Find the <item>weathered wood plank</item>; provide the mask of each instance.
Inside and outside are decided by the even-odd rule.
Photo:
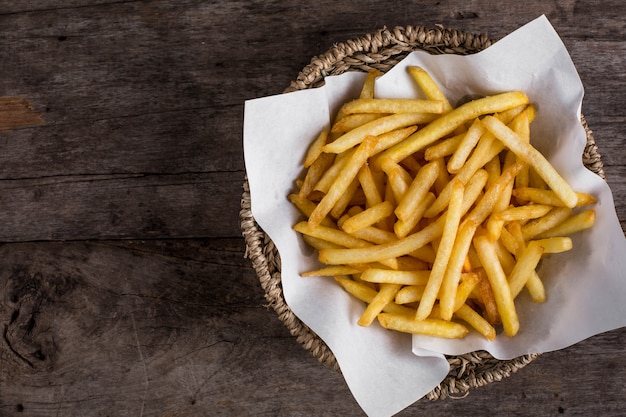
[[[146,174],[130,175],[46,177],[32,179],[0,181],[0,192],[2,204],[0,242],[52,240],[109,239],[147,239],[166,236],[170,238],[210,237],[217,238],[239,236],[239,199],[223,197],[233,195],[232,189],[241,189],[243,176],[230,173],[216,172],[208,173],[169,175],[152,175]]]
[[[243,258],[243,243],[235,238],[218,241],[154,242],[146,245],[136,242],[10,244],[0,248],[0,256],[9,267],[0,270],[0,284],[4,289],[0,304],[0,322],[3,338],[0,348],[0,414],[7,415],[41,416],[60,415],[174,416],[209,415],[239,416],[362,415],[338,372],[322,366],[292,338],[273,312],[263,306],[263,296],[257,281]],[[623,410],[625,394],[621,367],[626,330],[605,333],[562,351],[546,354],[506,380],[473,390],[465,400],[420,401],[400,414],[474,415],[497,409],[503,415],[599,414],[616,417]]]

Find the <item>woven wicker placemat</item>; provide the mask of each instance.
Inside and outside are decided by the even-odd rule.
[[[373,68],[385,73],[412,51],[420,50],[435,54],[472,54],[489,47],[493,42],[486,36],[440,27],[406,26],[390,30],[385,28],[358,38],[337,44],[325,53],[312,59],[284,92],[288,92],[322,86],[326,76],[339,74],[349,71],[359,71],[366,72]],[[258,225],[252,215],[249,188],[246,178],[243,185],[240,216],[240,225],[246,244],[246,255],[251,260],[265,294],[268,306],[274,309],[280,319],[299,343],[323,364],[340,371],[335,358],[328,346],[290,310],[283,297],[281,282],[280,256],[272,240]],[[484,350],[447,358],[451,368],[448,376],[425,397],[432,400],[466,395],[470,389],[503,379],[530,363],[538,354],[526,355],[510,360],[497,360]],[[587,142],[582,158],[586,167],[604,179],[603,165],[592,133],[583,117],[581,121],[587,135]]]

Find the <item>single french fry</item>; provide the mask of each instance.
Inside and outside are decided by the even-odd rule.
[[[345,104],[342,111],[346,114],[363,113],[410,113],[441,114],[443,111],[443,102],[434,100],[410,99],[394,99],[372,98],[359,98]],[[417,124],[422,122],[414,122]]]
[[[462,273],[455,297],[454,310],[455,312],[465,303],[472,293],[477,286],[480,280],[478,273],[472,272],[468,272],[466,273]]]
[[[478,313],[466,304],[463,304],[459,309],[455,311],[454,315],[460,319],[466,322],[486,338],[491,341],[495,340],[496,336],[496,331],[494,327]]]
[[[483,305],[484,314],[489,323],[496,325],[501,323],[501,319],[499,314],[494,292],[488,278],[486,271],[482,267],[477,270],[480,280],[477,286],[477,290],[479,298]],[[473,245],[471,249],[475,248]],[[476,251],[474,251],[477,257]]]
[[[373,226],[369,226],[355,231],[349,234],[355,237],[376,244],[383,244],[391,242],[397,240],[396,235],[392,232]]]
[[[391,329],[406,333],[415,334],[422,334],[446,338],[462,338],[469,332],[467,328],[461,324],[449,321],[431,319],[419,320],[412,319],[408,316],[385,313],[378,314],[378,321],[384,328]]]
[[[297,194],[290,194],[288,197],[289,201],[303,214],[308,218],[315,208],[316,204],[308,199]],[[326,227],[334,228],[338,228],[334,221],[327,216],[319,224]]]
[[[347,278],[343,278],[338,276],[334,279],[345,291],[353,296],[357,299],[366,303],[371,303],[377,293],[377,291],[366,285]],[[399,315],[404,315],[408,316],[413,314],[414,309],[399,305],[393,302],[389,302],[384,306],[383,311]]]
[[[372,155],[376,155],[385,150],[404,140],[418,129],[417,125],[412,125],[407,127],[394,130],[378,135],[378,140],[372,151]],[[380,164],[375,163],[371,164],[376,167],[380,167]],[[377,157],[373,157],[374,161],[377,161]]]
[[[473,149],[475,148],[484,132],[484,128],[481,124],[480,119],[476,118],[465,134],[454,152],[448,162],[447,168],[450,173],[457,173],[462,168]]]
[[[409,304],[415,302],[420,301],[425,289],[425,284],[423,285],[408,285],[401,288],[396,295],[395,300],[396,303],[401,305],[405,304]]]
[[[318,180],[313,187],[313,190],[326,194],[330,188],[330,187],[336,180],[356,150],[357,149],[352,149],[339,155],[336,155],[332,163]],[[332,156],[332,154],[327,154],[325,153],[321,155],[327,155]],[[323,158],[319,157],[318,161]]]
[[[336,249],[343,248],[343,246],[312,236],[302,234],[302,238],[305,243],[314,249],[318,251],[324,249]]]
[[[532,220],[522,226],[522,233],[525,241],[531,240],[542,233],[547,231],[557,226],[562,223],[572,215],[572,209],[565,207],[555,207],[543,216]]]
[[[361,204],[356,200],[361,200],[358,195],[360,190],[359,188],[360,184],[357,178],[353,178],[347,187],[339,197],[331,209],[330,213],[331,217],[336,219],[342,216],[350,205]],[[326,196],[324,196],[320,202],[323,201]]]
[[[562,236],[568,236],[573,234],[590,228],[594,225],[596,216],[595,210],[589,209],[571,216],[558,225],[536,235],[535,238],[546,238]]]
[[[454,310],[456,295],[462,271],[463,265],[467,256],[475,232],[478,226],[475,222],[468,220],[462,223],[458,230],[458,233],[454,242],[442,282],[440,292],[440,306],[442,319],[447,320],[451,320]]]
[[[542,247],[545,254],[551,253],[552,254],[556,253],[560,253],[571,250],[573,247],[572,239],[570,237],[562,236],[563,237],[558,237],[542,238],[535,240],[529,242],[529,246],[531,244],[538,245]]]
[[[571,187],[541,153],[516,133],[495,117],[487,116],[483,120],[483,125],[497,137],[508,148],[512,151],[522,160],[535,170],[547,184],[559,197],[567,207],[575,207],[578,201],[578,197]]]
[[[474,242],[477,252],[490,283],[494,294],[499,314],[501,318],[505,334],[510,337],[514,336],[519,331],[519,320],[507,278],[503,270],[495,250],[495,246],[485,235],[474,238]]]
[[[360,270],[352,267],[344,266],[332,266],[300,273],[300,276],[305,277],[327,277],[341,275],[351,275],[356,274],[362,272]]]
[[[322,153],[308,168],[298,194],[303,197],[308,197],[318,183],[335,161],[335,155],[331,154]]]
[[[356,231],[375,224],[393,213],[394,207],[390,202],[384,201],[369,208],[349,218],[343,223],[342,228],[346,233],[353,233]]]
[[[507,222],[528,220],[541,217],[548,213],[554,206],[539,204],[534,204],[532,205],[527,205],[516,207],[512,207],[500,212],[493,214],[494,218]]]
[[[375,81],[378,77],[382,75],[382,72],[376,69],[370,69],[368,72],[363,84],[359,97],[363,99],[370,99],[374,98],[375,85]]]
[[[393,284],[385,283],[380,285],[380,290],[368,304],[365,310],[362,314],[357,323],[361,326],[369,326],[376,318],[378,314],[382,312],[386,305],[392,302],[396,294],[401,287],[401,284]]]
[[[418,285],[425,285],[430,275],[430,270],[404,271],[398,271],[374,268],[370,268],[362,273],[361,278],[363,281],[383,284]]]
[[[524,287],[532,274],[535,270],[544,252],[544,248],[540,245],[530,243],[519,257],[508,279],[511,295],[515,299]]]
[[[395,233],[398,238],[402,238],[405,237],[413,231],[419,222],[422,218],[424,213],[431,204],[435,201],[435,197],[432,192],[428,192],[419,202],[413,209],[411,216],[405,221],[401,219],[397,219],[393,227]]]
[[[402,128],[420,123],[424,117],[423,113],[398,113],[376,119],[358,127],[346,133],[338,138],[334,141],[325,145],[323,151],[329,153],[341,153],[359,144],[368,136],[376,136]],[[395,162],[402,160],[398,158]]]
[[[441,89],[432,78],[429,73],[422,68],[417,66],[408,66],[407,71],[428,99],[440,101],[443,103],[443,114],[447,113],[452,110],[452,107]]]
[[[453,154],[458,147],[460,143],[463,138],[464,134],[460,134],[449,138],[443,139],[433,144],[425,149],[424,156],[425,161],[431,161],[439,158],[443,158]]]
[[[325,145],[327,141],[328,135],[328,130],[324,129],[320,133],[316,139],[312,142],[307,151],[304,161],[303,166],[307,168],[312,165],[315,160],[322,154],[322,149]]]
[[[436,221],[421,230],[406,237],[390,243],[368,247],[347,249],[325,249],[319,251],[319,259],[322,263],[331,265],[343,264],[366,263],[395,258],[406,255],[421,248],[440,236],[443,231],[444,221]]]
[[[359,171],[357,178],[364,193],[366,201],[366,206],[371,207],[384,202],[381,195],[375,178],[367,164],[364,164]]]
[[[423,320],[428,317],[439,293],[454,244],[461,217],[464,188],[463,184],[457,180],[453,180],[452,193],[449,207],[447,213],[444,217],[445,221],[441,239],[436,255],[435,261],[432,267],[430,277],[424,294],[416,312],[416,320]]]
[[[365,113],[363,114],[353,114],[347,115],[343,117],[339,120],[335,122],[331,128],[331,133],[337,134],[341,134],[345,133],[365,124],[373,121],[379,118],[386,116],[385,114],[369,113]]]
[[[434,183],[438,175],[440,162],[435,161],[424,165],[419,171],[404,194],[401,200],[399,200],[394,212],[398,219],[406,221],[412,216],[416,208],[424,198]]]

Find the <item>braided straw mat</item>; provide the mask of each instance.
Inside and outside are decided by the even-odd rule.
[[[358,38],[337,44],[325,53],[312,59],[285,91],[289,92],[322,86],[326,75],[336,75],[349,71],[359,71],[366,72],[374,68],[384,73],[413,51],[420,50],[435,54],[458,54],[465,55],[478,52],[490,46],[493,42],[485,36],[439,27],[432,29],[419,26],[406,26],[389,30],[385,28]],[[339,371],[335,357],[325,343],[309,328],[296,317],[286,304],[282,294],[279,253],[271,240],[256,223],[252,215],[248,181],[243,184],[244,190],[241,203],[240,226],[247,245],[247,255],[251,260],[265,294],[265,298],[281,320],[298,342],[323,364]],[[477,351],[458,356],[449,356],[450,371],[447,377],[425,397],[431,400],[444,399],[448,397],[462,397],[468,394],[470,389],[503,379],[530,363],[538,354],[526,355],[510,360],[501,361],[494,358],[487,352]],[[602,163],[593,137],[583,117],[581,122],[587,133],[587,144],[582,157],[586,167],[605,179]]]

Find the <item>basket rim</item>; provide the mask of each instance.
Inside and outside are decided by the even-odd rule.
[[[485,49],[495,43],[487,35],[452,29],[437,25],[434,29],[423,26],[397,26],[390,30],[385,28],[334,45],[323,54],[313,57],[284,91],[284,93],[323,86],[324,77],[350,71],[367,71],[375,69],[385,72],[410,52],[418,50],[434,53],[472,54]],[[324,365],[341,372],[333,353],[324,342],[290,310],[283,298],[280,271],[280,256],[270,237],[261,229],[252,216],[249,186],[246,176],[243,185],[240,216],[240,227],[246,243],[246,256],[250,259],[264,291],[267,307],[271,307],[298,342]],[[508,377],[537,358],[540,354],[525,355],[509,360],[498,360],[484,350],[463,355],[447,356],[450,367],[449,375],[425,397],[431,400],[435,400],[468,395],[470,389],[482,386]],[[603,165],[593,134],[582,115],[581,122],[586,132],[587,142],[582,156],[585,166],[605,180]]]

